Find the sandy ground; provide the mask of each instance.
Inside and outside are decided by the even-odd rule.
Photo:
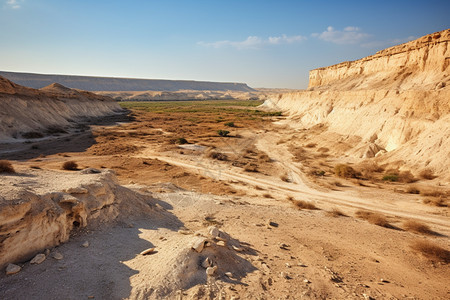
[[[448,299],[450,295],[450,270],[448,261],[428,258],[410,247],[416,240],[426,240],[450,250],[450,226],[447,207],[428,206],[422,203],[423,197],[397,191],[406,189],[407,184],[368,183],[362,186],[350,180],[339,179],[342,185],[326,188],[337,179],[329,174],[321,179],[306,176],[307,162],[295,162],[288,143],[278,143],[296,133],[292,128],[271,123],[277,118],[261,120],[242,119],[231,131],[231,137],[225,138],[210,133],[224,127],[209,115],[179,116],[136,112],[134,121],[128,124],[94,127],[94,131],[33,144],[25,144],[22,152],[3,152],[2,157],[22,160],[13,162],[16,168],[25,172],[28,167],[59,170],[63,161],[74,160],[82,167],[110,168],[116,171],[120,182],[138,191],[147,193],[161,208],[148,218],[137,218],[93,231],[79,230],[69,242],[50,251],[63,253],[63,260],[48,259],[38,266],[23,262],[23,271],[13,276],[0,275],[0,298],[5,299],[149,299],[154,298],[185,299],[302,299]],[[234,253],[206,250],[217,259],[218,271],[214,278],[197,278],[183,285],[182,289],[165,294],[155,287],[174,287],[168,281],[190,276],[179,269],[187,259],[200,263],[201,257],[186,250],[195,232],[203,232],[212,224],[232,236],[242,249]],[[378,226],[354,217],[356,211],[362,209],[380,213],[388,218],[391,228]],[[426,235],[403,230],[403,221],[413,219],[428,225],[434,233]],[[292,199],[309,201],[317,206],[317,210],[300,210],[293,205]],[[207,155],[212,151],[227,154],[228,160],[216,160]],[[176,145],[170,141],[185,135],[190,145]],[[139,255],[140,251],[155,246],[158,252],[148,256]],[[328,212],[338,208],[345,216],[332,217]],[[246,166],[257,165],[257,172],[246,171]],[[202,122],[191,122],[187,118],[198,117]],[[417,183],[435,186],[437,181]],[[87,248],[80,246],[86,240],[91,244]],[[229,271],[233,274],[232,280],[224,273]],[[288,180],[280,179],[287,174]]]

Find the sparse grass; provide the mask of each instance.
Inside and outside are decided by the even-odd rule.
[[[350,166],[345,164],[339,164],[334,167],[335,174],[336,176],[344,178],[356,178],[358,177],[358,173]]]
[[[78,164],[74,161],[69,161],[65,162],[62,166],[62,169],[67,170],[78,170]]]
[[[419,176],[423,179],[431,180],[437,177],[433,174],[432,170],[427,168],[428,169],[423,169],[419,174]]]
[[[208,153],[208,157],[218,160],[223,161],[228,161],[228,156],[226,154],[214,151],[212,151]]]
[[[226,130],[218,130],[217,132],[219,136],[223,137],[227,137],[230,132]]]
[[[424,224],[414,220],[408,220],[403,223],[403,228],[408,231],[411,231],[416,233],[429,234],[433,234],[433,232],[428,225]]]
[[[393,227],[388,221],[386,217],[380,214],[367,211],[363,210],[359,210],[355,212],[356,217],[363,219],[367,221],[372,224],[383,227],[387,228],[391,228]]]
[[[299,209],[317,210],[319,209],[311,202],[302,200],[294,200],[292,201],[295,207]]]
[[[6,160],[0,160],[0,173],[15,173],[15,171],[11,163],[12,162],[10,162]]]
[[[388,175],[384,175],[382,178],[383,181],[396,182],[400,179],[399,178],[398,175],[394,174],[386,174]]]
[[[412,243],[411,246],[412,249],[420,253],[431,260],[441,262],[446,264],[450,262],[450,251],[447,250],[429,241],[423,240],[419,240]]]
[[[348,216],[346,215],[340,210],[336,208],[334,208],[330,211],[327,211],[327,215],[333,217]]]
[[[237,126],[233,123],[235,122],[228,122],[223,124],[226,126],[229,127],[235,127]]]

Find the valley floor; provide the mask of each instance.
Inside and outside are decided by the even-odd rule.
[[[300,133],[278,114],[258,110],[255,102],[224,102],[216,104],[186,103],[182,105],[153,103],[126,104],[132,111],[133,121],[112,126],[93,126],[92,131],[23,145],[24,149],[0,154],[2,158],[11,160],[17,170],[26,175],[30,168],[61,171],[61,165],[66,161],[75,160],[80,168],[114,169],[121,184],[153,199],[159,208],[158,213],[147,218],[133,218],[110,227],[76,231],[69,242],[50,250],[64,255],[62,260],[49,259],[38,265],[23,263],[24,269],[16,275],[0,275],[0,299],[148,299],[159,298],[182,299],[449,299],[450,293],[450,244],[449,208],[423,205],[423,196],[405,192],[411,184],[354,180],[338,178],[327,169],[341,159],[315,154],[314,146],[306,147],[309,160],[298,161],[292,149],[299,146],[296,136]],[[215,244],[203,250],[217,261],[217,275],[202,279],[188,280],[178,286],[174,283],[181,277],[190,277],[177,267],[192,256],[185,250],[195,233],[205,233],[210,226],[216,226],[229,235],[238,247],[230,248],[234,254],[225,253]],[[443,252],[435,254],[415,250],[419,241],[440,246]],[[406,225],[411,219],[430,227],[428,234],[414,232]],[[319,176],[310,175],[313,162],[323,161],[324,172]],[[364,221],[364,213],[380,216],[382,223]],[[415,185],[442,189],[444,196],[447,190],[435,186],[437,181],[419,182]],[[138,255],[143,250],[154,246],[157,252],[146,256]],[[84,241],[89,241],[89,247],[80,247]],[[16,179],[24,184],[27,177]]]

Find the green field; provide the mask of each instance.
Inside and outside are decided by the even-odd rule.
[[[281,112],[270,112],[256,109],[257,106],[261,105],[264,101],[256,100],[209,100],[205,101],[127,101],[119,102],[120,106],[123,108],[135,110],[141,110],[156,113],[216,113],[231,113],[256,117],[257,116],[263,117],[266,116],[281,116]]]

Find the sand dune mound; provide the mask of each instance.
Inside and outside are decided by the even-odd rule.
[[[0,76],[0,140],[7,141],[14,141],[14,139],[43,136],[48,128],[65,127],[70,126],[72,122],[85,117],[97,117],[114,114],[122,109],[113,99],[88,92],[72,90],[58,84],[53,84],[40,90],[31,89],[16,84]]]
[[[421,38],[417,40],[381,51],[374,55],[354,62],[347,62],[310,71],[310,91],[281,94],[265,102],[266,106],[285,111],[292,116],[290,124],[297,127],[310,128],[318,124],[326,125],[327,130],[323,133],[324,141],[325,135],[338,134],[340,143],[347,142],[352,145],[352,149],[344,154],[357,158],[369,158],[374,157],[381,162],[395,162],[397,166],[418,170],[428,167],[438,174],[445,174],[450,179],[446,173],[450,166],[450,90],[449,86],[450,56],[450,30],[444,30]],[[332,149],[337,146],[331,140],[328,145],[321,145]]]

